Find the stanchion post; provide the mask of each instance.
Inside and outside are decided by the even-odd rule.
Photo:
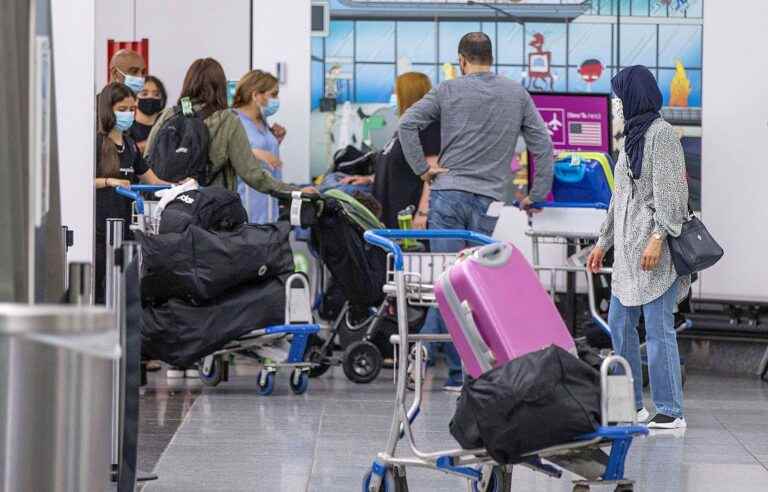
[[[94,305],[93,270],[91,263],[84,262],[74,262],[69,264],[68,269],[68,303],[79,305]]]
[[[119,265],[122,254],[124,219],[107,219],[107,226],[105,270],[105,297],[106,307],[113,311],[119,326],[124,316],[122,307],[119,303],[121,278]],[[113,363],[112,417],[111,436],[111,457],[113,480],[118,477],[118,468],[120,461],[121,397],[122,393],[121,386],[122,382],[121,369],[123,357]],[[121,332],[120,341],[121,350],[124,350],[123,336]]]

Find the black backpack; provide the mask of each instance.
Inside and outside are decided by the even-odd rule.
[[[189,99],[183,98],[180,106],[173,107],[173,115],[164,121],[156,136],[148,157],[148,164],[159,178],[167,181],[176,182],[188,177],[193,177],[201,184],[208,184],[209,154],[209,147],[210,137],[203,116],[193,110]]]
[[[195,225],[203,229],[211,231],[231,231],[248,221],[247,213],[242,204],[238,194],[217,186],[210,186],[182,193],[166,206],[162,213],[159,229],[159,234],[174,233],[182,233],[191,225]]]

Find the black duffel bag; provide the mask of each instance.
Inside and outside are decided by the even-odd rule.
[[[566,351],[554,345],[545,349],[517,358],[500,367],[491,370],[464,385],[450,428],[451,433],[464,449],[485,448],[498,464],[516,463],[523,454],[551,446],[567,443],[581,435],[595,431],[600,423],[600,390],[599,373]]]
[[[247,213],[242,204],[238,194],[217,186],[210,186],[188,191],[179,195],[165,207],[161,215],[159,234],[184,232],[191,225],[195,225],[207,230],[228,231],[236,228],[248,221]]]
[[[257,282],[280,275],[292,272],[294,268],[292,252],[289,241],[290,225],[285,222],[264,225],[246,224],[232,231],[209,231],[193,225],[188,227],[184,232],[155,235],[136,234],[142,248],[141,277],[141,293],[143,302],[159,303],[169,299],[179,299],[191,304],[200,304],[218,297],[228,290],[244,283]]]
[[[206,304],[198,306],[193,306],[178,300],[172,300],[159,305],[145,305],[143,312],[142,339],[143,352],[147,357],[164,361],[174,366],[185,368],[190,367],[200,359],[223,347],[227,343],[253,330],[273,325],[283,324],[285,315],[285,286],[282,278],[274,278],[258,284],[241,286]]]

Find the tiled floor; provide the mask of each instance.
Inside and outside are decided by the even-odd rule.
[[[375,455],[383,447],[390,423],[393,391],[390,370],[369,386],[348,383],[339,369],[311,382],[308,394],[295,397],[288,388],[286,375],[279,379],[273,397],[259,397],[253,390],[255,383],[253,376],[238,376],[216,388],[203,388],[196,400],[193,395],[200,390],[198,382],[183,382],[168,386],[155,376],[142,405],[141,464],[149,470],[161,447],[178,425],[177,431],[154,468],[161,479],[146,486],[145,491],[217,491],[320,492],[361,490],[361,478]],[[701,492],[768,491],[768,384],[755,380],[691,374],[686,387],[686,410],[689,427],[682,435],[658,435],[635,441],[627,463],[627,475],[637,481],[635,491]],[[455,445],[446,428],[454,408],[455,396],[440,391],[440,380],[428,381],[422,414],[417,421],[417,441],[422,448],[437,449]],[[454,477],[418,469],[408,470],[410,491],[467,491],[466,483]],[[513,476],[513,491],[571,491],[571,476],[566,473],[559,481],[516,467]]]

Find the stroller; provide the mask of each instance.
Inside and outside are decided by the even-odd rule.
[[[323,340],[318,335],[311,338],[308,350],[308,360],[316,364],[309,373],[314,376],[321,375],[334,365],[341,365],[347,378],[356,383],[368,383],[376,379],[384,364],[384,356],[392,357],[393,350],[388,337],[397,332],[397,312],[392,301],[382,290],[386,275],[386,254],[380,249],[367,244],[363,238],[364,231],[382,228],[381,222],[364,206],[354,198],[339,190],[330,190],[320,195],[311,196],[295,193],[290,196],[290,214],[292,226],[310,227],[309,244],[320,264],[317,270],[318,293],[316,297],[317,312],[323,312],[322,303],[337,289],[341,292],[343,301],[340,307],[327,310],[333,315],[329,336]],[[413,308],[408,311],[408,323],[412,330],[420,326],[426,313],[425,309]],[[334,350],[338,344],[343,351],[341,358],[334,356]],[[326,270],[330,272],[331,282],[327,281]]]
[[[282,368],[291,369],[290,388],[296,394],[303,394],[308,390],[309,377],[308,373],[313,364],[305,360],[307,340],[319,330],[319,326],[312,323],[311,303],[308,279],[303,274],[294,273],[261,282],[256,286],[245,286],[201,305],[189,305],[178,299],[172,299],[160,306],[144,305],[143,339],[156,349],[168,340],[157,338],[157,330],[168,329],[168,321],[178,321],[180,325],[177,342],[162,351],[148,354],[176,365],[197,364],[201,380],[205,385],[214,386],[228,379],[228,355],[235,353],[254,359],[264,364],[257,377],[259,395],[272,395],[276,373]],[[142,193],[155,192],[169,187],[165,186],[134,185],[129,188],[116,188],[117,193],[134,201],[134,211],[131,226],[140,242],[147,244],[151,238],[159,233],[161,216],[157,212],[158,202],[144,199]],[[250,307],[239,295],[246,290],[255,294],[245,294],[262,301],[261,307],[254,301]],[[203,334],[198,331],[183,331],[187,326],[214,328],[216,333]],[[146,262],[152,249],[142,247],[141,262]],[[254,319],[274,321],[265,326],[251,325]],[[185,323],[190,317],[203,318],[202,324]],[[192,203],[189,191],[178,196],[186,195],[186,203]],[[231,339],[221,339],[222,334],[235,334]],[[275,299],[279,299],[279,306],[270,305]],[[269,311],[269,315],[261,315],[257,311]],[[230,325],[238,324],[236,332]]]

